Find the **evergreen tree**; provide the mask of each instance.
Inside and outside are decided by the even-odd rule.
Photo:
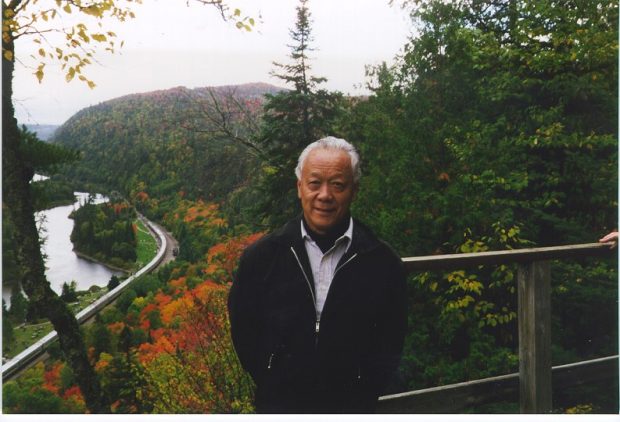
[[[62,286],[61,296],[60,296],[62,300],[69,303],[78,301],[76,289],[77,289],[77,284],[75,281],[71,281],[71,283],[67,284],[69,283],[64,282]]]
[[[270,227],[278,226],[298,212],[296,195],[294,170],[297,158],[306,145],[322,137],[333,133],[335,121],[341,109],[342,101],[342,94],[328,92],[322,89],[318,89],[318,85],[326,81],[325,78],[312,76],[308,53],[314,50],[310,46],[312,41],[310,13],[307,6],[307,0],[301,0],[297,10],[296,27],[289,32],[292,40],[290,56],[291,64],[273,63],[279,71],[273,71],[272,75],[293,86],[292,90],[281,92],[275,95],[268,95],[261,129],[257,137],[256,144],[260,145],[266,158],[259,184],[260,195],[257,201],[256,210],[261,223]]]
[[[21,292],[21,288],[17,287],[12,289],[11,299],[10,303],[11,303],[8,313],[10,319],[16,324],[22,324],[26,319],[28,308],[28,301]]]
[[[14,340],[14,331],[13,324],[10,319],[5,300],[3,298],[2,303],[2,334],[3,350],[9,347]]]
[[[110,291],[117,287],[120,283],[120,282],[117,276],[116,275],[112,275],[108,283],[107,287],[108,291]]]

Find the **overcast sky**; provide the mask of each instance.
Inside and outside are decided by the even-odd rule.
[[[111,28],[125,44],[117,54],[98,53],[97,62],[85,70],[98,86],[92,90],[76,79],[67,84],[58,66],[47,65],[43,83],[39,84],[33,74],[32,61],[28,56],[39,47],[27,38],[18,40],[16,47],[17,62],[14,83],[14,100],[18,122],[33,124],[61,124],[82,108],[124,95],[183,86],[188,88],[257,82],[266,82],[282,86],[278,80],[269,76],[273,61],[286,63],[291,41],[289,31],[294,26],[298,2],[293,0],[229,0],[228,4],[261,21],[252,32],[237,30],[231,22],[224,22],[214,8],[196,5],[186,6],[185,0],[143,0],[143,4],[135,7],[136,18],[123,24],[117,23]],[[379,64],[383,61],[390,63],[401,50],[411,32],[411,24],[407,12],[388,4],[388,0],[310,0],[315,51],[311,52],[313,75],[329,78],[325,88],[351,94],[365,94],[365,65]]]

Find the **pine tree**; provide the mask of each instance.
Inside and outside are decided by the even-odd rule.
[[[341,109],[342,93],[332,93],[318,87],[327,78],[312,76],[309,53],[314,50],[310,45],[312,41],[310,13],[307,4],[308,0],[301,0],[297,8],[297,18],[295,26],[289,33],[293,42],[290,46],[290,64],[274,63],[278,71],[274,70],[271,74],[294,88],[274,95],[268,95],[261,130],[256,140],[267,157],[259,183],[260,196],[256,206],[256,211],[262,224],[271,227],[278,226],[299,212],[296,198],[294,169],[299,155],[306,145],[322,137],[333,133],[335,121]]]

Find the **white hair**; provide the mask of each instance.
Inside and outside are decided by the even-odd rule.
[[[361,177],[361,171],[360,158],[358,153],[354,146],[345,140],[331,136],[329,136],[311,143],[303,150],[298,159],[298,163],[295,169],[295,173],[298,180],[301,180],[301,175],[304,163],[311,151],[320,148],[325,149],[340,150],[345,152],[349,155],[353,172],[353,181],[357,184]]]

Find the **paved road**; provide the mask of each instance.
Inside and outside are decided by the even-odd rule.
[[[154,270],[155,271],[162,266],[173,260],[177,259],[176,258],[173,253],[173,251],[176,247],[178,251],[178,241],[173,237],[171,233],[167,231],[164,227],[153,222],[150,223],[160,229],[166,238],[167,242],[165,255],[160,263]],[[159,246],[159,240],[157,236],[153,234],[157,240]]]

